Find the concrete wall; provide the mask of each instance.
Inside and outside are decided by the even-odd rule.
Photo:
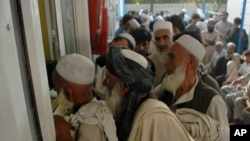
[[[168,10],[170,15],[173,14],[178,13],[176,14],[180,13],[183,8],[185,8],[187,10],[187,14],[191,15],[194,12],[196,12],[197,6],[196,7],[195,3],[177,3],[173,4],[154,4],[154,14],[161,11],[161,10],[165,11]],[[142,4],[138,5],[132,4],[126,4],[126,11],[134,10],[139,11],[142,9],[144,10],[148,9],[149,11],[150,7],[150,4]],[[216,5],[207,3],[206,6],[206,10],[209,11],[215,11],[216,9]],[[227,5],[226,4],[222,4],[219,10],[219,11],[223,11],[226,10]]]

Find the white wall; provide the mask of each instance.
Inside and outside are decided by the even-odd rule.
[[[0,104],[0,141],[33,141],[31,129],[32,124],[28,119],[27,107],[25,102],[24,93],[19,64],[18,56],[17,46],[14,32],[10,2],[9,0],[1,0],[0,3],[0,68],[0,97],[1,95]],[[21,1],[22,12],[24,23],[25,33],[24,33],[27,46],[29,63],[31,70],[31,78],[36,101],[40,125],[42,133],[42,137],[44,141],[55,141],[55,135],[49,94],[49,90],[45,65],[45,59],[44,55],[39,13],[38,6],[38,1]]]
[[[0,115],[0,141],[32,141],[32,137],[31,132],[29,125],[28,117],[22,84],[19,65],[15,39],[13,25],[12,17],[11,13],[10,2],[9,0],[1,0],[0,3],[0,69],[0,110],[1,114]]]

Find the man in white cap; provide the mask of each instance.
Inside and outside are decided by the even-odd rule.
[[[129,49],[134,50],[136,45],[136,42],[132,35],[131,35],[128,33],[122,33],[118,35],[119,36],[114,37],[112,41],[109,43],[109,47],[116,46],[121,46],[131,48]],[[106,54],[101,54],[103,55],[99,55],[96,59],[96,64],[101,67],[105,66]]]
[[[93,62],[88,58],[78,54],[70,54],[62,57],[57,64],[54,72],[53,73],[52,78],[54,85],[54,89],[58,92],[61,99],[59,102],[59,107],[61,107],[61,110],[66,112],[61,112],[55,113],[54,118],[56,134],[56,141],[78,141],[82,140],[97,141],[117,141],[115,124],[112,113],[106,105],[104,101],[99,101],[94,97],[94,93],[92,87],[92,83],[94,78],[95,68]]]
[[[149,56],[149,60],[150,58],[153,62],[155,66],[156,71],[156,75],[154,81],[154,86],[156,86],[161,83],[162,78],[165,72],[166,72],[166,68],[163,63],[162,60],[162,54],[167,51],[168,51],[173,42],[172,40],[173,36],[173,32],[172,23],[168,21],[161,20],[157,20],[154,24],[153,26],[154,34],[154,42],[157,51]]]
[[[167,69],[167,76],[163,80],[161,87],[162,93],[158,93],[158,98],[164,102],[176,113],[180,120],[195,140],[212,140],[229,141],[229,127],[227,117],[227,108],[225,103],[220,95],[211,87],[207,85],[200,80],[198,78],[197,70],[200,62],[203,58],[205,54],[205,50],[202,44],[197,40],[191,36],[184,34],[180,34],[166,55],[165,62]]]
[[[154,75],[151,64],[147,60],[146,58],[139,54],[126,48],[118,47],[112,47],[109,52],[107,56],[106,65],[106,72],[105,70],[106,77],[103,83],[109,90],[107,94],[106,101],[112,112],[113,112],[117,127],[117,135],[119,141],[162,141],[166,140],[173,141],[192,141],[192,139],[188,133],[171,110],[162,102],[158,100],[149,98],[149,93],[153,87],[153,83]]]

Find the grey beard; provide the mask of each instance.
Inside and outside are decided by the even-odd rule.
[[[55,112],[57,114],[64,116],[72,113],[74,108],[74,103],[69,101],[68,100],[65,96],[65,93],[63,89],[60,89],[60,91],[58,97],[58,106]]]
[[[231,60],[233,56],[233,54],[230,54],[226,53],[225,57],[227,60]]]
[[[123,99],[121,95],[119,95],[120,87],[119,82],[116,82],[116,83],[112,90],[109,90],[107,94],[105,94],[106,96],[106,103],[107,105],[110,109],[114,116],[114,117],[116,120],[119,119],[122,111],[122,107],[121,102],[122,104]]]

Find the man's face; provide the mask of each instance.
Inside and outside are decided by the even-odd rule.
[[[223,12],[220,16],[222,21],[226,21],[227,19],[227,14]]]
[[[183,63],[186,63],[188,60],[189,55],[187,51],[182,47],[181,46],[180,44],[176,43],[175,43],[168,52],[165,56],[164,60],[164,65],[166,66],[168,75],[170,75],[174,73],[175,69]]]
[[[227,51],[225,56],[227,59],[231,59],[235,49],[233,46],[229,45],[227,47]]]
[[[105,98],[108,107],[109,107],[114,116],[115,120],[119,120],[121,116],[121,115],[125,109],[123,104],[125,100],[121,94],[121,88],[120,84],[121,82],[112,74],[107,70],[106,71],[106,77],[103,83],[106,86],[108,90],[106,92],[108,93],[105,93],[106,99]]]
[[[149,42],[147,41],[143,41],[145,42],[136,43],[135,50],[134,48],[135,52],[136,52],[144,56],[146,56],[148,52],[149,46]]]
[[[168,51],[173,42],[172,41],[172,36],[173,36],[171,32],[169,31],[171,30],[165,29],[158,29],[160,30],[156,30],[154,33],[154,36],[155,42],[154,42],[156,46],[158,52]]]
[[[209,21],[207,27],[209,33],[212,33],[214,31],[214,27],[215,23],[214,21]]]

